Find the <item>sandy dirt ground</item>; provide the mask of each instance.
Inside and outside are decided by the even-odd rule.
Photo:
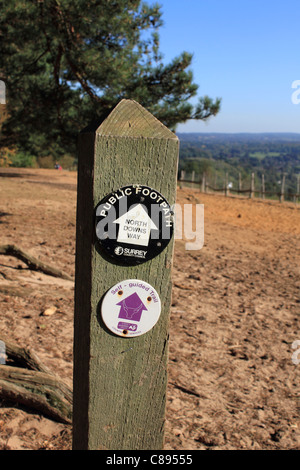
[[[300,272],[299,265],[300,205],[207,194],[185,188],[178,190],[178,204],[204,204],[205,222],[205,243],[200,251],[186,251],[185,240],[177,240],[175,247],[169,353],[169,378],[166,415],[165,450],[219,449],[223,450],[256,449],[300,450],[300,354],[293,347],[300,338]],[[0,244],[15,244],[40,259],[61,269],[74,276],[76,212],[76,173],[63,171],[0,169]],[[72,388],[72,379],[74,286],[72,282],[32,271],[22,262],[13,257],[0,255],[0,336],[34,351],[46,365]],[[0,450],[70,450],[72,445],[72,427],[10,402],[0,400]],[[56,307],[55,313],[46,317],[43,312],[52,305]]]

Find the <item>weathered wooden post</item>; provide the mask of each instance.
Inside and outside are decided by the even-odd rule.
[[[262,199],[265,199],[265,181],[264,174],[262,174]]]
[[[206,187],[206,174],[205,171],[202,175],[201,190],[201,192],[205,193]]]
[[[225,196],[228,196],[229,192],[228,183],[228,174],[226,171],[224,185]]]
[[[255,175],[253,172],[251,175],[251,181],[250,192],[249,196],[250,198],[254,198],[255,194]]]
[[[193,169],[191,179],[192,183],[191,187],[194,188],[195,175],[195,171]]]
[[[281,186],[281,190],[280,194],[279,201],[282,202],[284,201],[284,197],[285,183],[286,174],[284,172],[282,176]]]
[[[178,138],[139,104],[130,100],[122,100],[100,125],[91,126],[81,133],[79,139],[75,304],[74,337],[74,394],[73,417],[73,449],[130,450],[161,449],[163,445],[167,374],[168,330],[171,295],[171,272],[173,249],[173,214],[170,208],[175,203],[179,144]],[[154,217],[150,211],[150,201],[155,210]]]
[[[242,190],[242,182],[241,173],[239,172],[238,187],[238,193],[239,195]]]
[[[183,170],[181,170],[180,177],[180,188],[181,190],[184,186],[185,175],[185,171]]]

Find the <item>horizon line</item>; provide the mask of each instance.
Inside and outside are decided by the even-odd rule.
[[[285,134],[300,135],[300,132],[286,131],[260,131],[262,132],[256,131],[244,131],[238,132],[214,131],[209,132],[197,131],[176,131],[176,133],[181,134]]]

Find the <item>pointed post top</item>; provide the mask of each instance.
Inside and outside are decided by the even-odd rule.
[[[134,100],[123,99],[119,103],[101,124],[96,131],[97,135],[104,136],[130,137],[137,138],[142,137],[147,138],[170,139],[178,140],[178,137],[165,126],[147,110]]]

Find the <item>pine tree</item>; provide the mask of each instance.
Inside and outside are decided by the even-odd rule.
[[[2,146],[13,146],[37,156],[51,155],[56,158],[63,154],[75,154],[77,133],[92,120],[107,112],[123,98],[134,99],[145,107],[173,131],[177,124],[192,119],[206,119],[218,113],[221,101],[203,97],[195,108],[188,101],[196,95],[198,86],[194,83],[191,69],[192,55],[184,52],[169,64],[164,64],[159,49],[159,38],[158,31],[162,23],[160,7],[156,4],[151,6],[138,0],[26,0],[0,0],[1,13],[0,24],[0,79],[6,82],[8,117],[2,129]]]

